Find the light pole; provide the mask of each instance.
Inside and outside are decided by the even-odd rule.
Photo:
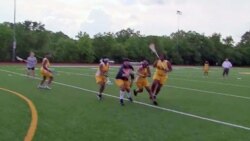
[[[12,54],[12,62],[15,62],[16,48],[16,0],[14,0],[14,18],[13,33],[13,39]]]
[[[178,27],[177,36],[177,48],[179,45],[179,32],[180,28],[179,30],[180,26],[180,17],[182,14],[183,13],[179,10],[178,9],[176,13],[177,15],[177,27],[178,25],[177,29]]]

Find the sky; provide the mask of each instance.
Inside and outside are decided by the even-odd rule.
[[[223,37],[232,36],[235,42],[239,42],[241,37],[246,31],[250,31],[250,0],[16,0],[17,6],[16,22],[21,22],[28,20],[42,22],[45,26],[46,29],[56,32],[61,31],[74,39],[79,31],[86,32],[92,36],[98,33],[109,32],[116,32],[122,29],[131,28],[137,31],[138,30],[144,35],[169,35],[179,29],[186,31],[193,31],[210,36],[214,33],[220,33]],[[14,0],[1,0],[0,11],[0,23],[7,21],[9,22],[13,22],[13,10]],[[183,15],[176,15],[177,10],[181,11]]]

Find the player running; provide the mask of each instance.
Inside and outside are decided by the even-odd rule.
[[[208,61],[205,61],[203,69],[204,73],[205,74],[203,75],[208,77],[209,65]]]
[[[102,59],[100,61],[99,68],[96,73],[96,83],[100,86],[99,89],[99,94],[97,94],[98,99],[101,100],[102,100],[103,97],[102,96],[103,91],[104,91],[107,80],[109,68],[109,59],[107,58]]]
[[[42,76],[42,80],[40,84],[39,83],[38,88],[52,89],[51,88],[50,86],[53,79],[53,76],[52,71],[50,68],[49,70],[50,64],[49,58],[52,56],[50,54],[46,54],[44,58],[43,57],[42,65],[40,69],[40,71]],[[48,82],[46,85],[45,82],[48,78]]]
[[[153,82],[151,88],[152,94],[155,99],[159,92],[160,92],[161,88],[165,82],[168,78],[168,72],[171,72],[172,71],[172,67],[170,62],[169,61],[165,59],[165,55],[161,54],[163,55],[160,55],[159,59],[155,61],[153,67],[157,69],[156,70],[153,77]]]
[[[142,93],[143,92],[143,88],[145,88],[147,91],[149,95],[151,100],[152,100],[154,105],[158,105],[152,94],[150,87],[150,85],[147,79],[147,77],[151,77],[151,72],[149,66],[149,64],[147,60],[143,60],[140,67],[138,69],[136,74],[137,74],[136,80],[135,81],[137,88],[136,90],[135,88],[133,92],[136,97],[138,93]]]
[[[120,103],[123,107],[124,105],[124,96],[127,91],[127,97],[132,103],[133,101],[131,94],[130,89],[132,86],[134,79],[134,72],[133,74],[134,69],[131,64],[130,65],[129,59],[124,59],[122,66],[120,68],[116,77],[116,81],[115,81],[118,86],[120,89]],[[131,77],[131,81],[130,79]]]

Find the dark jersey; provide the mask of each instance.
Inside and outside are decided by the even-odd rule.
[[[129,80],[129,77],[131,77],[131,79],[134,79],[134,74],[132,73],[134,70],[133,66],[129,65],[130,66],[126,67],[123,65],[122,65],[119,70],[116,76],[116,79]]]

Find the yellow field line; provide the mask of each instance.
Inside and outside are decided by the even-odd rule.
[[[24,141],[32,141],[33,138],[35,134],[37,127],[38,120],[38,116],[36,108],[31,100],[30,100],[26,97],[21,94],[14,91],[8,90],[10,89],[1,88],[0,86],[0,90],[1,90],[12,93],[13,94],[17,96],[23,100],[27,103],[30,109],[31,113],[31,122],[28,130],[24,139]]]

